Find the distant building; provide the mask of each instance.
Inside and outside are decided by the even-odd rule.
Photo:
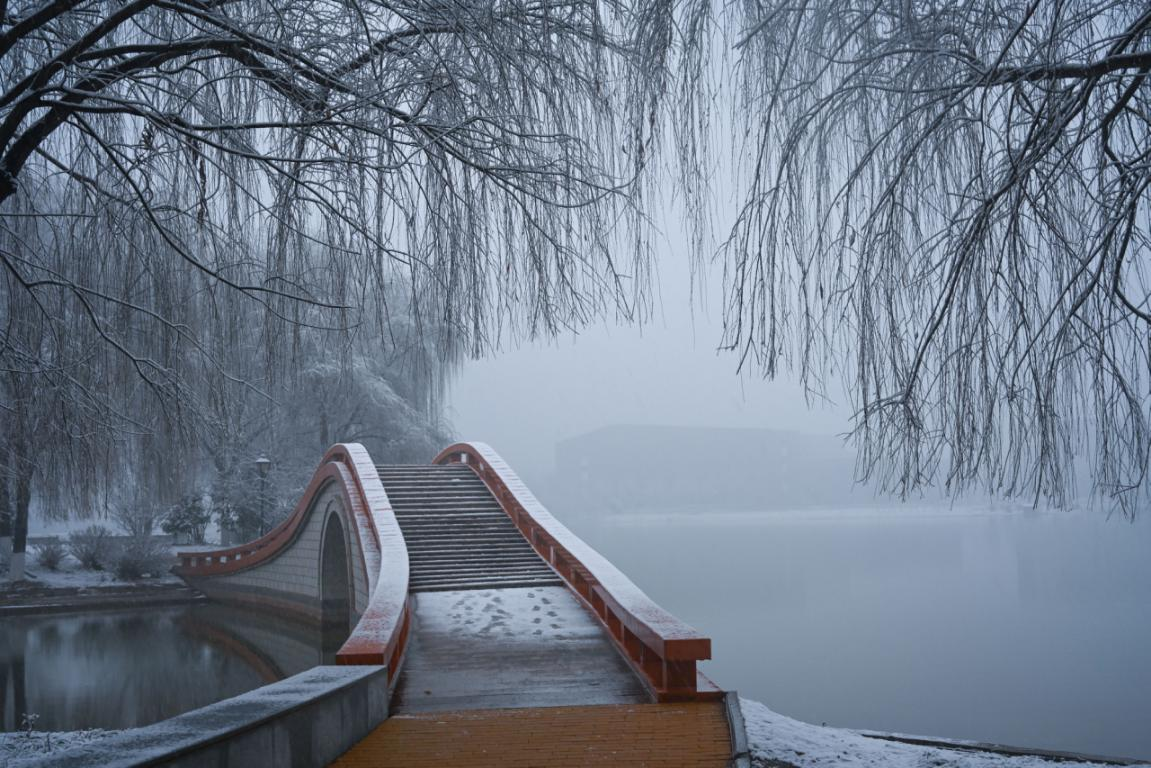
[[[837,506],[865,503],[872,496],[865,488],[853,493],[854,452],[838,437],[759,429],[624,425],[613,425],[561,441],[556,446],[557,469],[554,486],[565,506],[591,504],[601,508],[631,510],[660,508],[745,509],[776,509]]]

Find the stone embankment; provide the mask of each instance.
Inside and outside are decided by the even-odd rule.
[[[158,606],[199,602],[205,599],[202,594],[182,584],[169,582],[77,587],[51,587],[30,582],[0,583],[0,616],[18,615]]]

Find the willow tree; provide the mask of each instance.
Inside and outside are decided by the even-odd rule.
[[[1151,178],[1151,13],[1146,2],[1030,0],[754,0],[725,7],[722,15],[738,83],[736,126],[742,154],[743,203],[724,244],[727,348],[769,376],[790,368],[818,393],[832,380],[847,383],[864,472],[903,492],[935,482],[955,492],[976,485],[1012,495],[1068,502],[1086,471],[1099,491],[1133,513],[1145,488],[1151,453],[1151,290],[1148,195]],[[703,83],[712,35],[708,4],[692,1],[683,10],[688,86]],[[715,117],[706,109],[698,109],[696,127]]]
[[[0,313],[0,366],[12,375],[0,394],[7,424],[25,425],[31,402],[49,415],[74,414],[66,428],[37,433],[42,450],[7,430],[3,464],[16,483],[35,475],[48,482],[50,460],[84,444],[93,455],[120,444],[125,429],[179,434],[203,404],[189,361],[229,378],[228,340],[243,340],[263,362],[267,387],[292,374],[308,329],[353,335],[373,326],[383,338],[397,316],[418,328],[434,327],[442,357],[479,353],[508,334],[550,333],[612,310],[628,316],[643,306],[646,245],[626,223],[637,210],[628,194],[640,170],[649,130],[624,129],[653,97],[636,68],[638,46],[622,34],[646,8],[612,0],[272,0],[0,0]],[[210,320],[238,297],[261,308],[253,330]],[[403,306],[389,304],[386,287],[404,280]],[[53,396],[36,389],[51,379]],[[26,520],[26,495],[15,513]]]

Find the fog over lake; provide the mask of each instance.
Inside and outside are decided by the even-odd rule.
[[[1145,519],[1133,525],[1092,514],[968,508],[961,510],[910,505],[899,509],[611,516],[573,521],[573,527],[665,607],[712,636],[714,660],[704,670],[717,681],[786,714],[816,723],[1124,756],[1151,758],[1151,609],[1147,597],[1151,583],[1151,527]]]

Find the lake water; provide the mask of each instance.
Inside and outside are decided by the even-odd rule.
[[[322,659],[320,631],[241,610],[212,605],[28,617],[4,617],[0,622],[0,730],[19,730],[24,713],[38,714],[35,730],[56,731],[95,728],[116,729],[149,724],[239,694],[315,666]]]
[[[607,514],[562,519],[639,584],[657,602],[712,637],[714,658],[704,669],[714,680],[782,713],[814,723],[1151,759],[1151,520],[1107,520],[1103,514],[901,507],[895,509],[818,512]]]

